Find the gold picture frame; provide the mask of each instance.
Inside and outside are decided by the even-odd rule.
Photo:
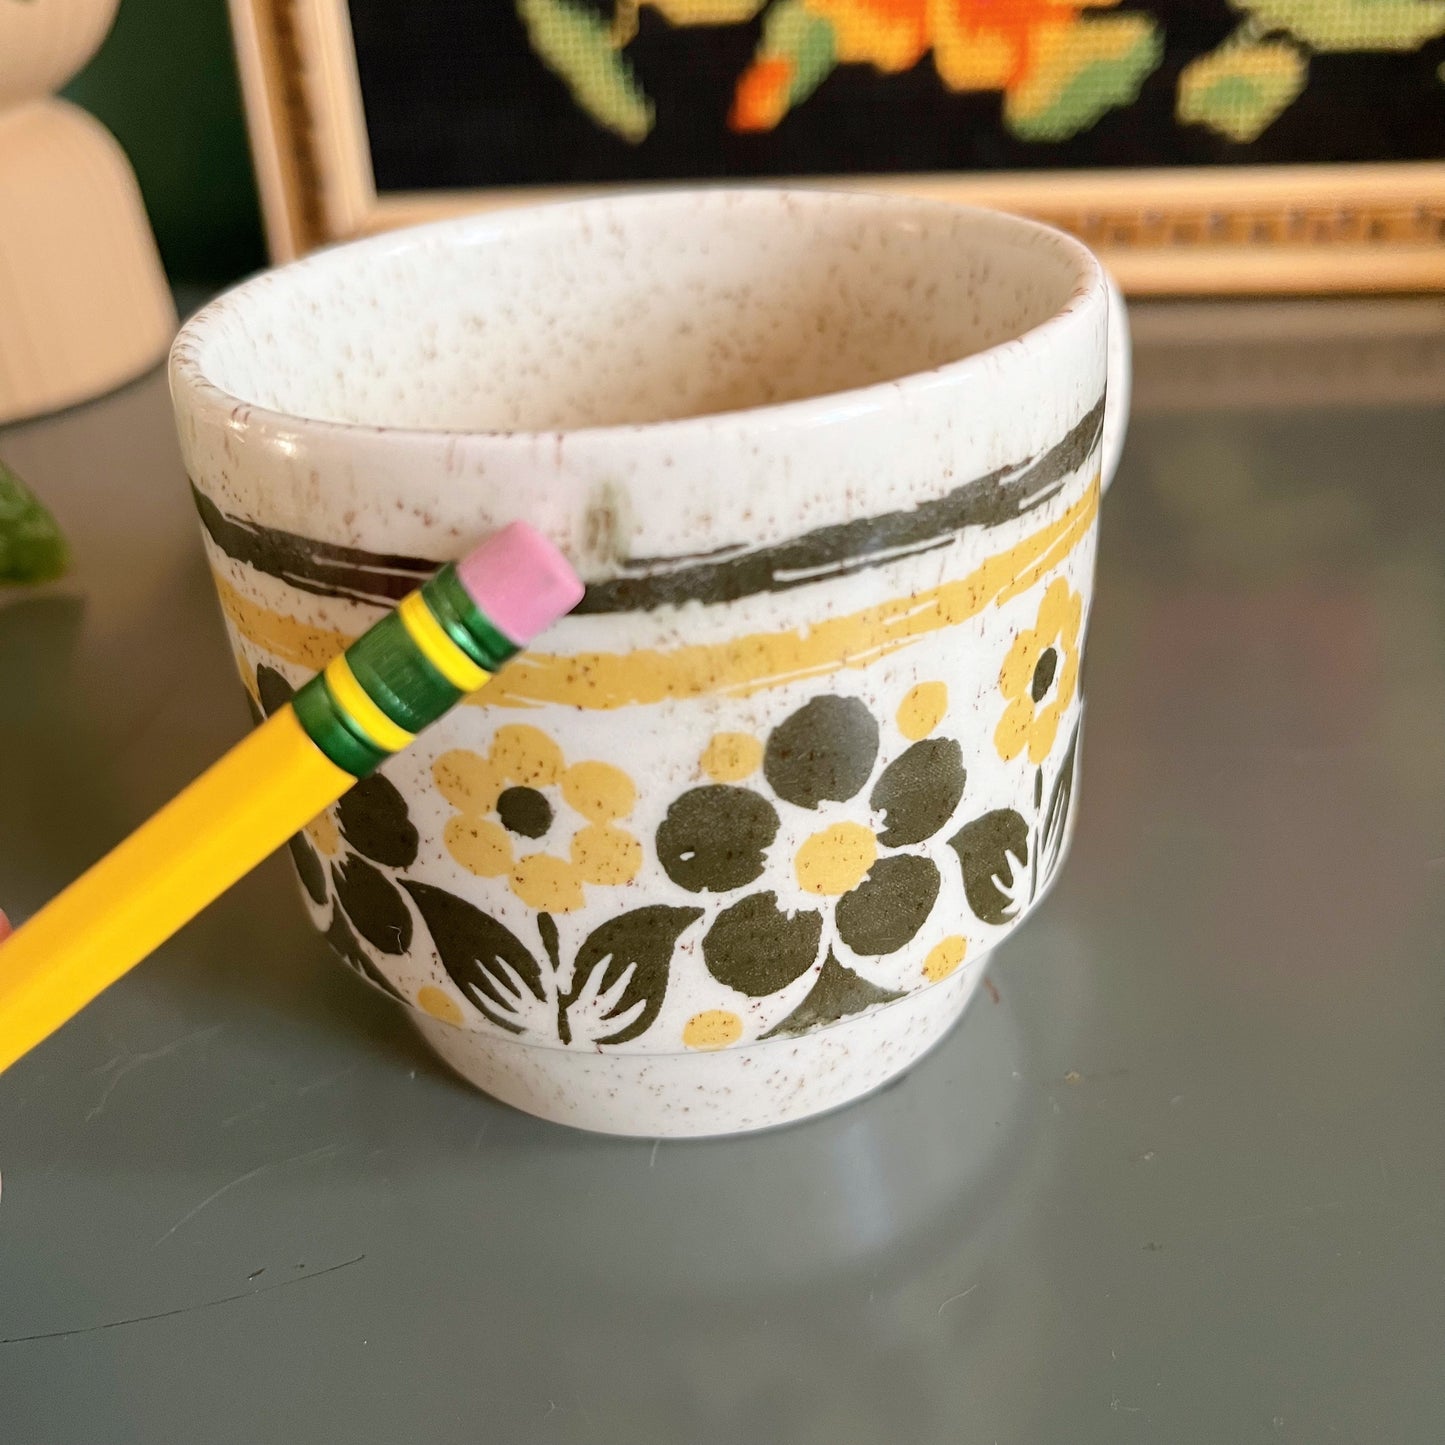
[[[993,206],[1030,215],[1074,232],[1097,250],[1129,293],[1139,296],[1426,292],[1445,289],[1445,160],[1357,164],[862,176],[808,176],[788,183],[891,191]],[[230,0],[253,153],[272,258],[282,262],[325,244],[478,210],[598,192],[552,187],[377,193],[346,0]]]

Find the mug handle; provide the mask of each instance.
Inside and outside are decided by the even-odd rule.
[[[1132,379],[1132,346],[1127,308],[1121,292],[1110,274],[1104,271],[1108,297],[1106,405],[1102,429],[1102,486],[1106,491],[1113,480],[1123,450],[1129,422]]]

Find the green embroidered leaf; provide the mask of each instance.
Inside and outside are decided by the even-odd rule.
[[[776,57],[788,59],[792,67],[789,88],[789,101],[795,105],[807,98],[835,66],[834,33],[831,24],[811,12],[801,0],[781,0],[765,17],[759,58]]]
[[[779,0],[764,17],[762,36],[751,66],[739,80],[729,124],[736,131],[760,131],[773,129],[788,111],[808,98],[837,65],[833,25],[810,10],[804,0]]]
[[[650,133],[655,119],[654,108],[643,92],[630,65],[614,44],[610,28],[599,15],[563,0],[517,0],[519,15],[527,29],[531,45],[542,60],[567,85],[575,100],[598,124],[630,142],[638,143]]]
[[[1164,50],[1157,22],[1145,14],[1125,14],[1084,20],[1072,25],[1040,30],[1027,81],[1007,93],[1004,108],[1005,125],[1020,138],[1033,141],[1060,141],[1092,127],[1108,110],[1133,103],[1146,77],[1158,67]]]
[[[37,583],[51,580],[63,574],[68,564],[68,548],[53,519],[13,472],[0,461],[0,583]]]
[[[1261,32],[1284,30],[1320,52],[1363,51],[1411,51],[1419,48],[1424,42],[1445,33],[1445,5],[1438,0],[1233,0],[1234,6],[1252,16],[1253,28]]]
[[[1307,80],[1308,60],[1295,45],[1285,41],[1269,41],[1255,44],[1231,42],[1187,65],[1180,75],[1176,113],[1181,124],[1201,124],[1234,141],[1246,144],[1257,139],[1300,94]]]

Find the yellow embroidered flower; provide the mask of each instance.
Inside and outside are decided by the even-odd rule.
[[[478,877],[505,878],[518,898],[538,912],[571,912],[584,906],[584,885],[617,886],[631,882],[642,866],[642,849],[638,838],[617,824],[631,813],[636,801],[636,787],[624,770],[596,760],[567,765],[559,745],[539,729],[523,724],[499,728],[487,757],[468,750],[454,750],[437,759],[432,772],[438,790],[458,810],[444,828],[444,844],[457,863]],[[565,857],[545,850],[545,840],[555,836],[559,801],[583,821],[572,832]]]
[[[1053,746],[1064,711],[1074,697],[1078,679],[1082,599],[1062,578],[1056,578],[1045,592],[1034,627],[1018,633],[1000,671],[999,686],[1008,704],[995,732],[996,749],[1005,761],[1012,761],[1027,749],[1030,763],[1040,765]]]

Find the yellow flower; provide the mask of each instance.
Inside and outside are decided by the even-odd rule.
[[[620,886],[633,880],[642,866],[641,842],[618,824],[630,814],[636,802],[636,787],[624,770],[599,761],[584,761],[568,766],[560,747],[541,730],[524,724],[500,727],[486,757],[469,750],[453,750],[438,758],[432,769],[435,786],[457,811],[444,828],[444,844],[455,861],[477,877],[505,878],[515,895],[538,912],[571,912],[584,906],[586,886]],[[559,800],[582,821],[572,831],[565,858],[542,847],[526,849],[555,836]]]
[[[1035,627],[1019,632],[1004,662],[999,679],[1000,690],[1009,702],[995,732],[996,749],[1005,761],[1012,761],[1027,749],[1030,763],[1041,764],[1054,744],[1064,710],[1074,698],[1078,678],[1082,599],[1061,577],[1051,582],[1042,599]]]

